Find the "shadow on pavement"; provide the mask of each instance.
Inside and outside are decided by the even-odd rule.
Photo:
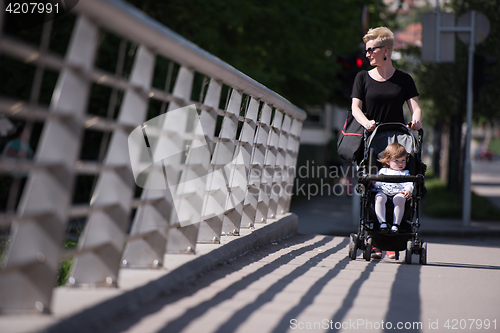
[[[260,278],[272,272],[282,265],[286,264],[294,258],[306,252],[324,245],[330,241],[330,237],[324,237],[324,238],[310,245],[294,250],[264,266],[240,280],[230,285],[218,294],[211,300],[203,302],[188,310],[181,316],[171,322],[159,332],[179,332],[193,320],[201,316],[213,307],[233,297],[235,292],[245,289],[246,287]],[[168,295],[163,299],[156,300],[155,303],[133,316],[129,316],[119,324],[103,331],[107,333],[117,333],[122,332],[133,326],[143,318],[159,311],[166,305],[171,304],[196,293],[200,290],[221,279],[226,275],[242,269],[254,262],[249,260],[247,261],[235,261],[228,265],[224,265],[227,269],[216,269],[212,270],[206,275],[204,279],[194,281],[193,284],[187,284],[178,291]],[[271,254],[280,250],[288,247],[286,240],[278,242],[278,246],[269,245],[265,245],[266,253]],[[301,235],[297,242],[302,243],[314,238],[314,235]],[[245,256],[251,256],[254,252],[250,252]]]
[[[271,331],[274,333],[278,333],[286,331],[290,326],[290,318],[298,318],[299,314],[303,312],[308,306],[312,304],[316,296],[320,294],[323,289],[328,282],[337,276],[340,271],[347,265],[350,260],[348,256],[340,261],[326,274],[315,282],[307,292],[300,300],[299,304],[298,304],[287,312],[282,318],[276,327]]]
[[[292,251],[269,263],[227,287],[227,288],[220,292],[213,298],[185,311],[183,315],[172,321],[159,331],[159,333],[165,333],[180,332],[193,320],[201,316],[213,307],[225,301],[230,299],[239,291],[244,289],[251,284],[264,276],[269,274],[291,261],[296,257],[322,246],[330,241],[330,237],[324,237],[322,240],[312,244]],[[228,321],[219,328],[218,332],[224,332],[226,325],[230,326],[231,332],[243,322],[242,318],[245,318],[251,314],[251,312],[269,301],[268,295],[261,294],[260,299],[260,303],[251,303],[252,310],[246,310],[247,313],[236,312],[243,317],[241,318],[233,315]],[[347,240],[341,247],[337,246],[336,251],[346,246]],[[275,288],[282,289],[282,286],[277,287],[274,285]],[[272,291],[274,296],[278,291]],[[285,286],[287,285],[286,281],[282,281]],[[289,284],[293,280],[289,280]]]
[[[409,325],[411,322],[411,327],[403,327],[404,332],[421,332],[423,327],[418,324],[422,323],[421,312],[420,279],[421,265],[411,265],[401,264],[397,271],[391,290],[391,296],[388,309],[384,320],[386,324],[384,332],[394,332],[398,324]],[[392,324],[392,328],[387,326],[388,321]]]
[[[353,306],[355,300],[359,293],[360,289],[365,281],[369,278],[370,274],[373,272],[374,268],[379,262],[378,260],[376,261],[371,261],[368,263],[358,279],[352,284],[349,290],[347,295],[345,297],[341,307],[334,315],[331,320],[335,323],[342,322],[348,312]],[[333,330],[338,332],[338,329]]]
[[[348,245],[348,240],[344,239],[342,242],[330,249],[320,253],[310,258],[305,264],[298,266],[291,272],[280,279],[260,294],[256,300],[237,311],[222,325],[217,329],[217,333],[233,332],[255,311],[263,306],[267,303],[271,302],[276,295],[282,291],[292,282],[314,267],[322,260],[344,248]],[[348,262],[346,257],[338,263],[330,272],[333,272],[333,276],[337,275],[339,270],[344,267]],[[297,318],[285,316],[283,317],[289,327],[289,318]],[[283,327],[276,327],[275,332],[283,332]],[[329,280],[333,277],[328,278],[330,279],[323,280],[322,287]],[[311,288],[304,297],[307,297],[312,288]],[[334,270],[336,266],[338,270]]]

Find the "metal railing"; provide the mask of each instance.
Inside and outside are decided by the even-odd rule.
[[[5,56],[33,66],[36,74],[31,84],[31,96],[28,101],[0,95],[0,113],[7,119],[18,119],[43,125],[33,159],[1,157],[0,172],[17,180],[28,175],[19,204],[14,211],[7,210],[0,218],[0,226],[10,228],[5,264],[0,273],[0,312],[49,312],[59,261],[70,256],[74,258],[68,285],[116,286],[119,269],[123,267],[162,267],[164,253],[194,253],[197,243],[218,243],[222,236],[238,235],[240,228],[251,228],[288,212],[292,187],[301,131],[305,113],[280,96],[125,3],[115,0],[87,0],[79,2],[72,12],[77,15],[64,58],[48,49],[52,22],[44,23],[40,45],[34,45],[4,33],[0,34],[0,52]],[[144,156],[135,156],[130,146],[130,135],[139,128],[144,134],[152,101],[160,103],[156,115],[165,115],[157,130],[144,135],[150,141],[144,145],[152,155],[163,153],[172,156],[179,152],[177,159],[161,160],[164,175],[180,179],[176,186],[138,189],[133,163],[144,163]],[[96,67],[96,57],[101,33],[112,33],[122,39],[118,52],[115,74]],[[88,109],[93,85],[108,87],[111,91],[106,116],[92,114]],[[61,245],[65,239],[69,219],[82,217],[86,222],[75,251],[63,251]],[[102,133],[99,156],[93,160],[82,160],[80,154],[87,130]],[[72,199],[79,188],[75,180],[82,175],[95,176],[89,204],[75,204]],[[49,106],[39,102],[43,73],[48,70],[59,73]],[[152,81],[159,59],[169,61],[165,90],[152,87]],[[135,43],[137,47],[129,77],[123,74],[126,43]],[[189,112],[173,113],[191,105],[198,117],[190,117]],[[200,100],[192,100],[193,91],[200,91]],[[202,126],[203,133],[196,132],[196,118]],[[181,183],[191,174],[204,175]],[[153,171],[146,175],[146,183],[154,178]],[[201,154],[195,147],[208,147]],[[113,111],[119,108],[116,118]]]

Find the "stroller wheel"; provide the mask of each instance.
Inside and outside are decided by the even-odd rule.
[[[366,261],[370,261],[371,260],[372,242],[372,238],[368,238],[366,241],[365,248],[363,254],[363,256]]]
[[[427,243],[425,242],[423,242],[421,246],[420,252],[419,263],[422,265],[426,265],[427,261]]]
[[[413,244],[412,240],[408,240],[407,245],[406,251],[405,254],[405,263],[407,264],[411,264],[412,258],[411,259],[413,252]]]
[[[352,233],[350,235],[349,247],[349,251],[348,251],[350,259],[355,260],[357,256],[357,246],[358,238],[356,234]]]

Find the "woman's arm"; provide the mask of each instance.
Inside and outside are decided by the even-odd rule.
[[[362,111],[362,102],[360,99],[356,98],[352,98],[352,103],[351,107],[352,109],[352,113],[354,117],[358,122],[359,123],[369,131],[373,131],[375,129],[376,125],[374,120],[368,120]]]
[[[418,97],[413,97],[407,101],[407,104],[412,115],[411,128],[413,130],[417,130],[421,128],[422,126],[422,122],[421,124],[422,118],[422,111],[419,104],[418,99]]]

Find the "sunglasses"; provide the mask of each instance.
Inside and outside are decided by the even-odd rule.
[[[366,52],[370,54],[371,55],[374,51],[374,50],[379,48],[383,48],[385,46],[379,46],[375,47],[371,47],[367,49],[366,48]]]

